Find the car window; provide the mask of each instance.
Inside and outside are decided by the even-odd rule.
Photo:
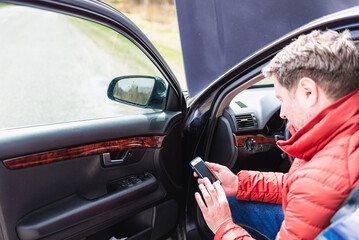
[[[254,86],[259,86],[257,87],[264,86],[273,85],[273,79],[271,78],[264,78],[264,79],[254,84]]]
[[[112,79],[128,75],[139,75],[154,76],[164,79],[160,72],[147,56],[135,45],[125,37],[113,30],[93,22],[57,13],[26,7],[0,4],[0,101],[0,129],[6,128],[44,124],[48,124],[117,116],[127,114],[141,114],[162,110],[132,106],[110,100],[107,96],[107,89]]]

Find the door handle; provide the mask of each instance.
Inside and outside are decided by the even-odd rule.
[[[112,159],[110,153],[103,153],[103,162],[105,166],[112,166],[120,164],[122,164],[128,161],[132,155],[132,152],[128,150],[122,152],[120,152],[119,157],[118,159]]]

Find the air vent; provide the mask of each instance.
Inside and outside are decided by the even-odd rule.
[[[237,129],[248,128],[254,128],[256,124],[256,120],[253,114],[245,114],[241,115],[236,115],[235,117],[237,124]]]

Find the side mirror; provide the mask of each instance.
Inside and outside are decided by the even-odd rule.
[[[163,109],[164,107],[167,94],[167,87],[165,83],[161,78],[152,76],[121,76],[123,77],[118,77],[112,80],[108,88],[107,95],[109,99],[119,102],[123,103],[137,106],[141,107],[150,108]]]

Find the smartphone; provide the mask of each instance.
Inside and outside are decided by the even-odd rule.
[[[204,178],[206,177],[210,180],[212,184],[217,181],[220,183],[219,179],[218,178],[213,172],[205,163],[202,159],[201,157],[197,157],[191,161],[190,164],[190,165],[195,172],[197,173],[200,178]]]

